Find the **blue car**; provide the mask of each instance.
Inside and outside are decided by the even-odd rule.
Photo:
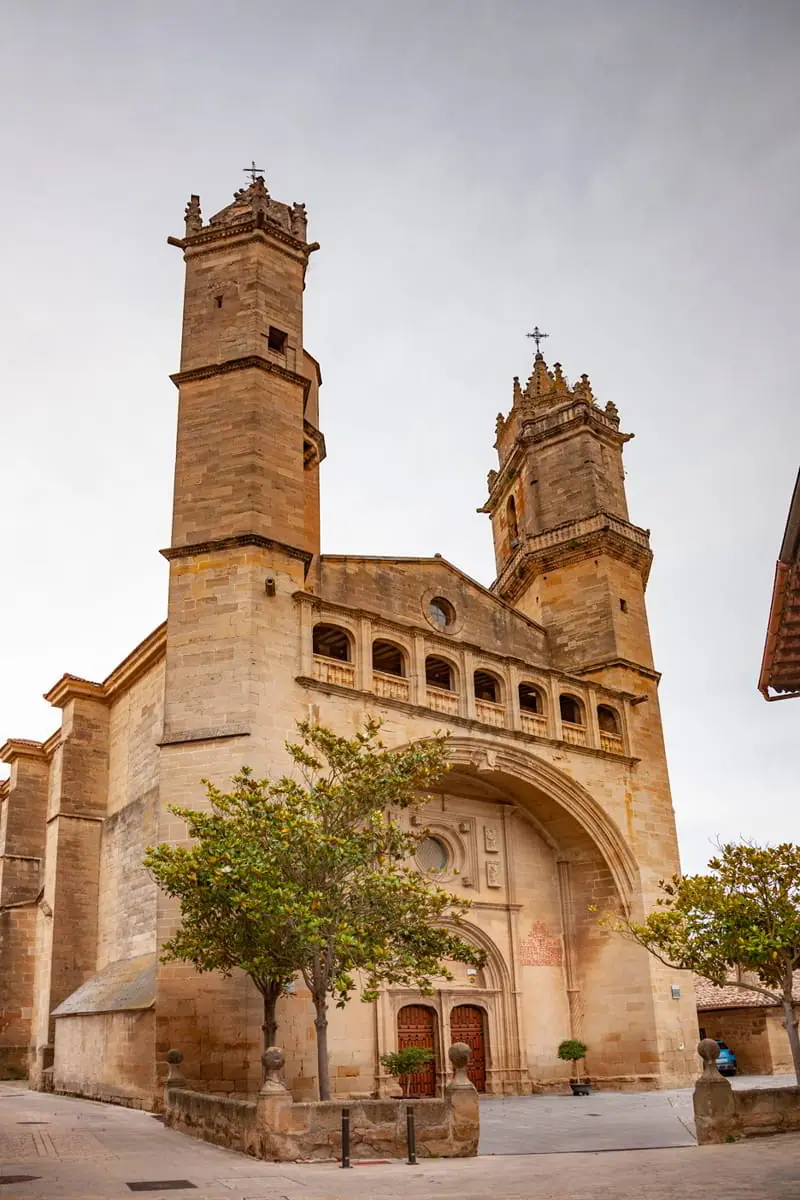
[[[717,1067],[722,1075],[735,1075],[737,1071],[737,1062],[735,1054],[730,1049],[724,1041],[716,1039],[719,1047],[719,1054],[717,1062]]]

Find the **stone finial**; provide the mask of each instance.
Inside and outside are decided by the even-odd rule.
[[[581,375],[579,382],[575,384],[573,391],[575,396],[591,404],[594,398],[590,381],[588,375],[585,373]]]
[[[563,373],[561,364],[557,362],[553,366],[554,391],[565,394],[569,392],[569,385]]]
[[[167,1053],[168,1073],[166,1084],[166,1088],[187,1088],[187,1082],[182,1073],[181,1069],[181,1065],[184,1059],[183,1053],[176,1049],[170,1049]]]
[[[290,209],[290,221],[292,234],[300,240],[305,241],[307,232],[307,219],[306,204],[294,202]]]
[[[281,1048],[274,1046],[266,1049],[261,1056],[264,1078],[260,1091],[262,1095],[273,1093],[283,1093],[287,1091],[281,1079],[285,1062],[285,1054]]]
[[[449,1047],[448,1056],[454,1070],[454,1076],[447,1090],[462,1088],[474,1089],[474,1086],[468,1078],[466,1069],[471,1057],[471,1049],[467,1044],[456,1042]]]
[[[192,194],[185,209],[185,233],[187,237],[202,231],[202,218],[200,204],[200,199],[198,195]]]
[[[704,1038],[697,1044],[697,1052],[704,1064],[702,1078],[713,1082],[718,1079],[725,1082],[724,1078],[719,1071],[716,1064],[720,1051],[720,1047],[714,1039]]]
[[[529,399],[533,400],[551,394],[554,389],[554,377],[548,369],[542,354],[537,352],[534,360],[533,369],[526,386],[524,395]]]
[[[502,413],[498,413],[496,417],[495,429],[497,438],[501,435],[505,426],[505,419]]]
[[[488,490],[491,492],[495,484],[498,477],[498,472],[493,469],[488,472],[487,479]]]
[[[516,406],[521,404],[523,399],[523,395],[519,377],[514,375],[513,382],[513,405]]]

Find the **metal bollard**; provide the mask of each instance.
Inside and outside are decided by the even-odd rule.
[[[350,1109],[346,1107],[342,1109],[342,1153],[341,1168],[351,1168],[350,1155]]]
[[[413,1165],[417,1165],[416,1146],[415,1118],[413,1105],[407,1105],[407,1133],[408,1155],[408,1164]]]

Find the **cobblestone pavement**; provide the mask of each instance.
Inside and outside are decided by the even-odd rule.
[[[571,1200],[706,1200],[709,1194],[725,1200],[800,1200],[800,1134],[716,1147],[490,1157],[467,1160],[434,1160],[412,1167],[402,1163],[362,1165],[347,1172],[332,1164],[265,1164],[168,1130],[149,1114],[103,1104],[29,1092],[18,1085],[0,1084],[0,1200],[117,1200],[139,1194],[157,1200],[310,1200],[419,1200],[434,1196],[452,1200]],[[132,1191],[128,1184],[183,1180],[186,1188]]]

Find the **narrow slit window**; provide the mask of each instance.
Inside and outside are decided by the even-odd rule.
[[[519,532],[515,500],[513,496],[509,496],[506,507],[506,512],[509,540],[512,547],[519,541]]]

